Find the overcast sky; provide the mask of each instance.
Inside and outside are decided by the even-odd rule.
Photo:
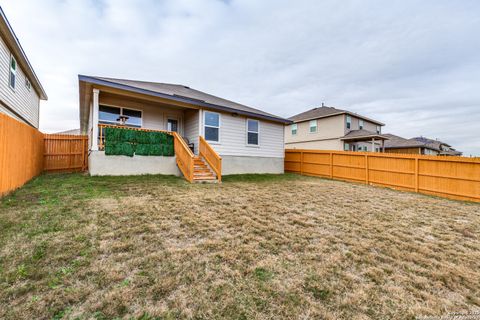
[[[40,1],[2,0],[2,6],[46,91],[50,100],[41,104],[41,130],[48,132],[78,128],[78,74],[94,75],[182,84],[282,116],[287,117],[322,104],[350,110],[386,123],[383,132],[397,134],[408,138],[421,135],[444,140],[466,154],[480,155],[480,0],[355,1],[278,1],[241,0],[236,1],[122,0],[97,1],[81,0],[44,0]]]

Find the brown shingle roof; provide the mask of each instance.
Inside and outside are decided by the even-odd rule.
[[[291,121],[255,108],[250,107],[197,90],[196,90],[184,85],[152,82],[133,80],[79,75],[80,81],[93,82],[96,80],[101,81],[103,85],[119,85],[126,90],[131,89],[140,89],[146,94],[160,94],[169,96],[173,98],[186,100],[191,103],[207,107],[214,109],[218,109],[230,112],[237,112],[240,114],[256,116],[270,120],[285,123],[290,123]]]
[[[317,107],[290,117],[289,120],[296,122],[300,122],[310,120],[327,117],[337,115],[344,114],[348,114],[352,116],[360,118],[381,125],[385,125],[380,122],[360,115],[349,111],[344,110],[331,107],[321,106],[323,107]]]
[[[425,145],[424,144],[413,139],[407,139],[396,135],[390,134],[385,134],[383,135],[390,139],[385,142],[385,148],[401,148],[418,147],[422,147]]]
[[[352,130],[345,135],[342,139],[343,140],[361,139],[363,138],[367,139],[370,138],[377,138],[380,140],[385,140],[389,138],[385,136],[368,130],[362,129],[359,130]]]

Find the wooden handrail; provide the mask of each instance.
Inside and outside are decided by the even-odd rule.
[[[176,159],[177,164],[184,176],[189,182],[193,182],[194,168],[194,155],[183,139],[177,132],[173,132],[174,140],[174,144]]]
[[[205,139],[201,136],[199,136],[199,152],[202,157],[207,161],[210,166],[214,171],[216,173],[218,182],[221,182],[222,163],[222,159],[218,154]]]

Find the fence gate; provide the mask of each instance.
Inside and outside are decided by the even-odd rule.
[[[74,135],[52,134],[44,134],[44,171],[49,172],[74,172],[87,170],[88,158],[88,137],[85,135]]]

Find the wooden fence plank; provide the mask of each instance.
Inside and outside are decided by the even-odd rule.
[[[435,156],[425,156],[402,154],[393,154],[339,151],[321,150],[287,149],[285,153],[285,171],[298,173],[311,176],[329,177],[335,179],[344,180],[389,187],[400,190],[411,191],[439,196],[453,199],[480,202],[480,158],[451,157]],[[303,158],[308,154],[308,162]],[[328,168],[327,172],[324,168]]]
[[[70,135],[48,134],[44,134],[45,154],[44,152],[45,163],[44,170],[47,172],[59,171],[68,172],[77,172],[86,170],[87,152],[87,145],[88,137],[85,135]]]

